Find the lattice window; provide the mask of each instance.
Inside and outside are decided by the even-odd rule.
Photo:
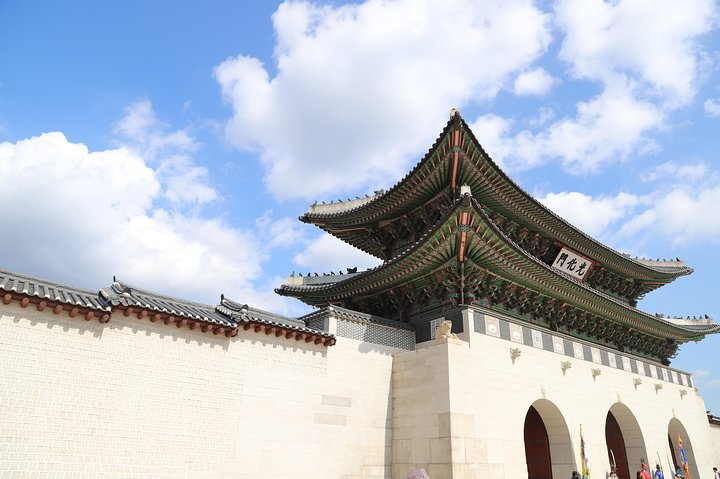
[[[444,322],[445,318],[440,318],[434,319],[430,321],[430,340],[435,339],[436,335],[436,332],[440,325]]]
[[[337,336],[375,344],[410,350],[415,350],[415,336],[413,331],[392,328],[367,322],[350,321],[346,320],[338,319],[337,332]]]
[[[318,317],[311,319],[308,324],[308,327],[319,331],[326,331],[325,326],[325,318],[323,317]]]

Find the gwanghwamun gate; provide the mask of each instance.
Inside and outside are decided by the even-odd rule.
[[[712,479],[712,467],[719,464],[720,425],[712,425],[691,375],[670,365],[680,345],[720,331],[712,319],[678,319],[636,310],[637,299],[693,271],[681,261],[652,261],[630,257],[605,246],[552,213],[513,182],[490,158],[456,110],[426,155],[393,188],[359,200],[313,205],[300,219],[384,261],[377,268],[330,275],[292,276],[276,291],[317,308],[300,318],[278,315],[221,295],[216,305],[199,304],[150,291],[163,285],[128,285],[119,278],[94,291],[0,269],[0,476],[11,478],[406,478],[423,470],[432,479],[459,478],[506,479],[566,479],[589,466],[591,478],[606,478],[612,466],[620,479],[631,479],[643,463],[660,464],[669,479],[678,465],[693,479]]]

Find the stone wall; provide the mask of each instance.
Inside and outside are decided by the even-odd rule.
[[[144,478],[149,477],[214,478],[406,478],[412,469],[425,468],[433,479],[455,478],[516,479],[527,476],[523,436],[524,419],[531,404],[540,413],[548,433],[556,478],[562,479],[579,466],[581,424],[594,477],[603,478],[609,467],[604,434],[606,415],[611,410],[623,430],[633,475],[641,460],[668,462],[668,438],[683,435],[694,479],[709,479],[713,466],[720,463],[702,401],[687,374],[618,354],[612,367],[608,352],[572,338],[536,336],[527,325],[467,308],[460,312],[464,329],[459,339],[423,342],[413,351],[337,336],[337,345],[326,347],[243,330],[234,339],[114,314],[107,325],[11,303],[0,309],[0,476],[38,478]],[[337,334],[339,320],[329,316],[326,327]]]
[[[175,477],[208,478],[289,477],[295,478],[388,477],[390,473],[391,443],[391,388],[392,348],[340,338],[335,346],[327,347],[242,330],[232,339],[114,314],[108,324],[74,318],[12,303],[0,306],[0,475],[4,477],[53,478],[124,478]]]

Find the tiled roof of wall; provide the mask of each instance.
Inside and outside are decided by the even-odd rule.
[[[229,337],[234,336],[241,325],[245,330],[253,329],[257,332],[273,331],[278,337],[282,335],[289,339],[303,339],[307,342],[313,341],[317,344],[331,345],[335,343],[334,335],[327,332],[309,328],[303,319],[287,317],[258,309],[231,300],[221,295],[218,305],[209,305],[177,298],[142,289],[114,279],[111,285],[95,292],[5,270],[0,270],[0,296],[7,305],[13,300],[20,301],[24,308],[31,303],[37,304],[38,311],[44,310],[47,302],[54,305],[55,315],[65,310],[73,317],[78,313],[78,308],[84,311],[101,311],[105,313],[102,317],[83,312],[88,320],[95,317],[106,323],[110,318],[109,313],[123,311],[125,316],[137,314],[138,320],[149,316],[152,321],[163,318],[166,324],[174,324],[179,327],[187,325],[193,330],[202,327],[203,332],[212,331],[216,334],[223,333]]]
[[[50,281],[5,270],[0,270],[0,291],[19,294],[74,306],[97,310],[110,311],[110,304],[99,296],[97,292],[78,288],[60,283]]]

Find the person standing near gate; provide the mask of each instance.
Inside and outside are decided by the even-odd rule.
[[[647,465],[643,463],[641,466],[640,478],[643,479],[651,479],[650,474],[647,469]]]
[[[717,467],[713,467],[713,479],[720,479],[720,472],[719,472]]]
[[[662,472],[659,464],[657,464],[656,467],[656,469],[654,473],[654,479],[664,479],[664,475],[663,472]]]

